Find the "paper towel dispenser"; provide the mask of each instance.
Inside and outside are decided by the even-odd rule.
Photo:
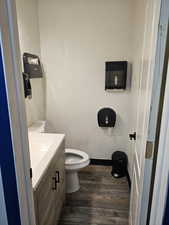
[[[106,70],[105,73],[105,90],[112,89],[126,89],[127,71],[127,61],[114,61],[110,62],[106,62],[105,69]]]
[[[39,57],[36,55],[34,55],[29,53],[25,53],[24,52],[23,57],[24,73],[29,75],[29,78],[41,78],[43,76],[42,67]]]

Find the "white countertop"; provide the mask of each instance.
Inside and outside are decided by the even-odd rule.
[[[30,153],[31,165],[33,174],[32,181],[33,188],[36,188],[40,180],[43,175],[56,152],[63,141],[65,136],[64,134],[48,133],[43,133],[29,132],[29,143]]]

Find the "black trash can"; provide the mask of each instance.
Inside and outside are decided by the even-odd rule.
[[[127,170],[128,162],[128,158],[126,154],[123,152],[121,151],[117,151],[112,154],[112,171],[111,173],[113,177],[118,178],[119,178],[127,176],[128,172]]]

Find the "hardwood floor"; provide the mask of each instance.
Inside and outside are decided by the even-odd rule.
[[[81,187],[79,191],[71,194],[67,194],[65,206],[64,205],[59,223],[59,225],[128,225],[129,201],[129,191],[128,184],[126,178],[116,179],[111,176],[111,167],[99,166],[89,166],[82,170],[81,170],[79,174]]]

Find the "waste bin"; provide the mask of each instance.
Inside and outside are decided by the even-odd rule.
[[[128,158],[126,154],[123,152],[121,151],[117,151],[112,154],[112,171],[111,173],[113,177],[118,178],[119,178],[127,176],[128,172],[127,170],[128,162]]]

